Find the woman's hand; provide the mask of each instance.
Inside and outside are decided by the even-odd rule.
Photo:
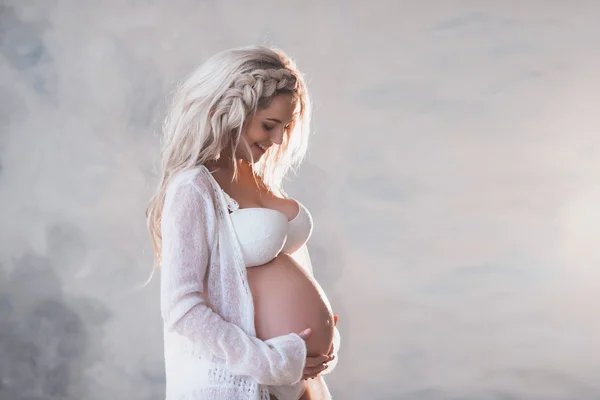
[[[332,345],[330,350],[327,355],[321,355],[314,357],[307,357],[305,368],[303,374],[303,380],[313,379],[326,369],[328,368],[328,363],[332,361],[335,358],[333,344]],[[306,341],[312,332],[309,328],[299,334],[299,335],[306,343]],[[334,315],[334,326],[337,325],[338,315]]]
[[[334,359],[335,357],[333,356],[334,352],[334,345],[332,342],[331,348],[328,354],[329,357],[331,357],[331,359],[330,361]],[[338,315],[334,315],[333,317],[334,321],[334,327],[338,325],[337,324],[339,317]]]

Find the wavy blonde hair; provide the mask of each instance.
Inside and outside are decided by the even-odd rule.
[[[180,172],[217,160],[225,153],[234,154],[239,144],[245,124],[257,110],[267,108],[274,97],[283,93],[291,93],[296,101],[296,117],[279,146],[272,146],[253,168],[255,172],[269,189],[277,193],[283,193],[282,182],[288,171],[298,166],[306,154],[311,113],[310,100],[303,77],[293,61],[282,50],[261,46],[252,46],[223,51],[214,55],[204,62],[186,79],[178,85],[164,123],[161,156],[161,174],[160,183],[146,210],[147,224],[154,248],[155,267],[161,267],[161,216],[167,188],[173,177]],[[235,175],[237,164],[232,160]]]

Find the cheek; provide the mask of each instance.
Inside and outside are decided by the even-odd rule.
[[[268,135],[260,125],[258,126],[250,124],[249,129],[248,129],[244,132],[245,134],[246,139],[250,141],[251,142],[260,142],[266,140],[268,137]]]

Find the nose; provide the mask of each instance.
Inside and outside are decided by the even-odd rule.
[[[274,144],[281,145],[283,140],[283,129],[276,129],[275,132],[273,132],[270,139]]]

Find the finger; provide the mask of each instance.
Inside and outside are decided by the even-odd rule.
[[[303,376],[306,378],[312,378],[316,377],[329,367],[325,364],[326,365],[318,366],[320,367],[306,368],[303,372]]]
[[[330,348],[330,350],[328,354],[328,357],[331,357],[329,358],[333,357],[334,353],[334,348],[333,343]]]
[[[322,364],[327,363],[330,357],[329,356],[321,355],[323,356],[311,357],[307,357],[305,365],[305,367],[316,367]]]
[[[314,376],[319,374],[323,371],[328,368],[328,364],[321,364],[321,365],[313,367],[306,367],[303,371],[303,375],[305,375]]]
[[[308,337],[309,337],[312,332],[313,331],[309,328],[308,328],[298,334],[302,339],[306,341]]]
[[[336,326],[339,318],[339,317],[337,314],[333,316],[334,322],[334,326]]]
[[[319,374],[328,368],[328,364],[323,364],[323,365],[313,368],[312,369],[309,373],[315,376],[319,375]]]
[[[310,379],[314,379],[318,377],[320,375],[316,375],[312,376],[306,376],[302,378],[306,381]]]
[[[313,372],[306,374],[303,375],[303,379],[313,379],[321,375],[324,370],[321,370],[317,372]]]

